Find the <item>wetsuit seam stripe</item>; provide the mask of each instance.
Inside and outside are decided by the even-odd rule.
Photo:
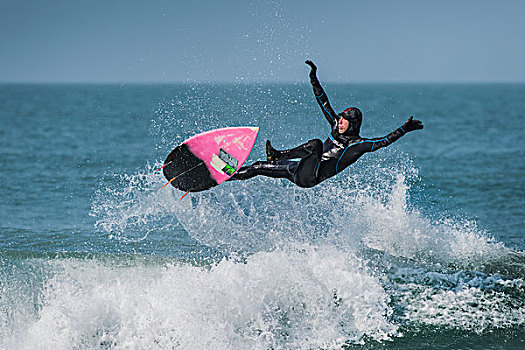
[[[318,96],[315,97],[318,99],[319,99],[320,104],[323,109],[331,118],[334,123],[335,123],[335,119],[328,111],[325,107],[321,100],[320,101],[320,97],[324,95],[324,92],[322,95]]]
[[[387,140],[386,141],[389,143],[391,143],[390,139],[389,141],[387,137],[384,138],[379,140],[371,141],[369,141],[373,143],[372,146],[371,153],[373,150],[376,142]]]
[[[336,164],[336,175],[338,172],[338,165],[340,161],[344,155],[347,149],[353,146],[363,143],[367,142],[371,142],[374,143],[374,141],[366,140],[364,141],[363,141],[347,146],[339,158]],[[372,144],[372,148],[373,150],[373,146]]]

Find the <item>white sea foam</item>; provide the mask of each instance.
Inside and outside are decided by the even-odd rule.
[[[199,267],[186,264],[116,266],[94,261],[60,260],[42,263],[55,274],[45,282],[36,316],[29,319],[16,320],[13,335],[3,346],[12,349],[27,349],[158,348],[200,349],[205,348],[268,349],[340,348],[343,343],[361,343],[364,336],[378,340],[388,339],[396,333],[398,327],[389,321],[392,310],[388,305],[389,299],[378,279],[370,275],[359,258],[330,246],[321,247],[303,246],[254,254],[245,261],[224,260],[211,267]]]
[[[392,277],[401,283],[397,285],[398,305],[404,309],[402,319],[408,323],[438,326],[451,329],[460,329],[480,333],[484,331],[521,325],[525,324],[525,304],[522,297],[525,287],[522,279],[505,280],[502,276],[488,276],[481,273],[467,273],[463,272],[449,273],[426,272],[419,270],[407,269]]]

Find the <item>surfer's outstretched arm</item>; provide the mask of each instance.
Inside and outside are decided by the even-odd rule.
[[[414,120],[412,115],[403,125],[387,135],[383,137],[378,138],[366,139],[371,143],[371,147],[370,151],[373,152],[383,147],[385,147],[396,141],[408,132],[420,129],[423,129],[423,125],[421,121],[417,120]]]
[[[414,120],[411,116],[402,126],[385,136],[380,138],[360,139],[346,147],[335,163],[326,162],[326,166],[321,165],[320,171],[321,171],[325,178],[331,177],[340,172],[350,165],[357,161],[362,155],[368,152],[373,152],[394,142],[408,132],[424,128],[420,120]]]
[[[318,79],[316,75],[317,68],[313,62],[308,60],[304,62],[312,68],[309,74],[310,79],[317,102],[320,106],[323,113],[325,117],[333,128],[337,123],[338,116],[337,115],[332,108],[330,104],[327,96]]]

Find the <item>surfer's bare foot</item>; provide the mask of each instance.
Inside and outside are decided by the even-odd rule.
[[[268,140],[267,139],[266,145],[266,149],[267,161],[270,162],[276,162],[280,160],[280,152],[275,149],[271,146],[271,142]]]

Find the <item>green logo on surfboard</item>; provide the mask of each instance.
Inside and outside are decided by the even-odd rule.
[[[230,176],[234,174],[238,167],[238,160],[221,148],[219,151],[219,157],[215,154],[212,156],[211,165],[216,170],[226,174]]]
[[[227,174],[231,176],[232,175],[234,174],[235,170],[234,168],[227,164],[222,170]]]

